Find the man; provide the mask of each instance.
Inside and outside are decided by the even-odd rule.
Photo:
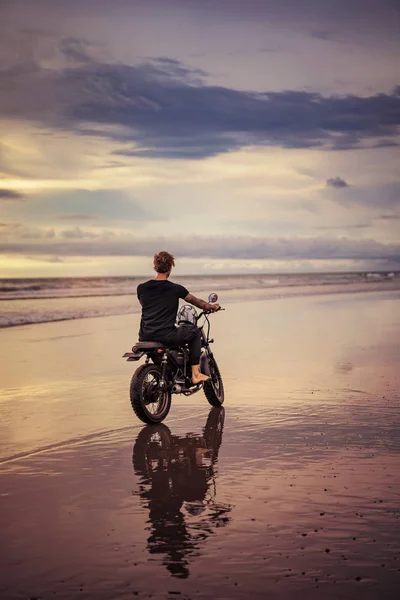
[[[193,326],[186,326],[176,327],[175,322],[180,298],[200,309],[215,312],[221,307],[217,304],[211,304],[190,294],[184,286],[167,281],[175,264],[174,256],[165,250],[154,255],[154,268],[157,274],[155,278],[139,285],[137,289],[137,295],[142,308],[142,312],[139,336],[139,341],[156,341],[168,346],[176,346],[188,343],[190,352],[190,361],[192,373],[192,382],[195,384],[206,381],[208,377],[200,372],[201,336],[200,328]]]

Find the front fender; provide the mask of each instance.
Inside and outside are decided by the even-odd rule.
[[[206,352],[202,352],[201,356],[200,357],[200,372],[205,375],[209,376],[211,375],[209,367],[208,358]]]

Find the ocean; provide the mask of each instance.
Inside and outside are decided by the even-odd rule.
[[[143,277],[101,277],[0,279],[0,328],[65,320],[140,312],[140,306],[136,298],[137,285],[148,278]],[[206,299],[209,293],[217,292],[220,305],[234,301],[255,299],[324,293],[364,292],[386,290],[400,290],[400,272],[389,272],[373,273],[359,272],[355,273],[272,274],[186,276],[176,277],[172,280],[185,286],[190,292]]]

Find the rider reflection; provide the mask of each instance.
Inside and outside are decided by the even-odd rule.
[[[189,578],[189,558],[199,553],[199,548],[216,528],[226,525],[230,519],[231,505],[216,502],[215,468],[222,439],[224,416],[224,408],[212,408],[210,412],[202,435],[187,434],[183,437],[172,435],[168,427],[162,424],[143,428],[136,439],[133,452],[133,466],[135,474],[140,477],[139,494],[149,512],[150,522],[148,542],[149,553],[164,555],[163,563],[174,577]]]

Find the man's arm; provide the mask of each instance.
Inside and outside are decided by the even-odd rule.
[[[205,310],[213,312],[219,310],[220,306],[217,304],[213,304],[209,303],[204,300],[200,299],[190,293],[183,299],[187,302],[202,310]]]

